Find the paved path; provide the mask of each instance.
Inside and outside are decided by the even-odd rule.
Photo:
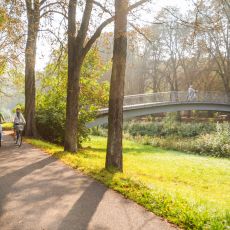
[[[119,194],[107,188],[103,185],[73,170],[58,160],[25,143],[21,148],[15,146],[10,136],[5,136],[3,146],[0,150],[0,230],[84,230],[88,229],[93,230],[140,230],[144,229],[153,230],[169,230],[176,229],[162,219],[154,215],[135,203],[126,199]]]

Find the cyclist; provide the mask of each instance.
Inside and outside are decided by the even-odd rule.
[[[21,108],[19,107],[16,108],[16,113],[14,119],[14,130],[16,134],[16,145],[19,137],[18,127],[19,125],[23,125],[23,127],[26,123],[25,119],[22,113],[21,112]]]
[[[1,112],[0,113],[0,145],[1,147],[2,135],[2,125],[1,125],[4,121],[5,123],[5,120]]]

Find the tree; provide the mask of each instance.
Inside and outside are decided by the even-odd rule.
[[[0,94],[5,95],[10,95],[9,89],[5,88],[9,85],[11,79],[7,75],[8,70],[17,66],[20,62],[20,54],[22,51],[22,45],[24,41],[22,35],[23,28],[20,11],[7,1],[8,2],[2,1],[0,9]]]
[[[210,1],[203,1],[197,8],[198,13],[197,13],[199,21],[198,35],[203,37],[202,41],[203,48],[206,52],[212,59],[214,64],[212,68],[218,75],[221,80],[226,94],[230,99],[230,41],[229,37],[230,29],[230,6],[228,1],[224,0],[219,1],[215,0]]]
[[[27,123],[25,130],[26,136],[36,136],[37,134],[35,119],[35,100],[36,96],[35,77],[35,66],[36,56],[37,44],[37,40],[41,18],[48,16],[53,13],[63,14],[57,10],[52,9],[60,5],[63,10],[65,1],[37,0],[25,0],[27,16],[27,37],[25,53],[25,115]]]
[[[163,79],[161,78],[165,77],[165,68],[163,72],[162,70],[163,62],[164,64],[165,53],[164,40],[163,42],[164,35],[162,27],[162,24],[156,24],[147,29],[144,35],[145,43],[145,50],[144,54],[143,61],[145,64],[145,68],[148,82],[147,87],[150,88],[153,93],[158,92],[160,92],[160,88],[163,83]]]
[[[86,0],[83,14],[82,19],[80,23],[78,33],[77,31],[76,14],[77,4],[77,0],[70,0],[68,8],[68,73],[67,94],[66,117],[65,136],[65,140],[64,147],[66,151],[77,152],[78,115],[79,111],[79,96],[80,90],[79,85],[82,66],[85,57],[97,39],[100,35],[103,29],[109,24],[114,21],[114,16],[110,17],[101,23],[96,29],[94,33],[91,37],[87,36],[87,33],[89,29],[89,25],[94,5],[101,7],[107,13],[111,14],[109,10],[104,7],[98,2],[91,0]],[[128,10],[131,10],[148,1],[149,0],[141,0],[129,6]]]
[[[27,28],[27,39],[25,53],[25,115],[27,123],[27,124],[25,128],[25,132],[27,136],[36,136],[37,134],[35,122],[35,97],[36,93],[35,86],[35,71],[36,49],[36,45],[39,27],[40,17],[40,4],[39,0],[31,1],[33,0],[26,0],[27,18],[28,23]]]
[[[128,0],[115,0],[115,20],[114,39],[113,62],[110,90],[109,103],[108,128],[108,140],[107,145],[106,166],[105,164],[106,169],[113,167],[121,171],[123,170],[122,145],[122,137],[123,115],[123,109],[124,89],[125,73],[126,67],[127,45],[127,24],[128,4]]]

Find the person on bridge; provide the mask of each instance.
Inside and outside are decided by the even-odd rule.
[[[197,93],[196,95],[197,92],[193,87],[191,84],[188,89],[188,93],[187,98],[188,101],[194,101],[197,97]]]

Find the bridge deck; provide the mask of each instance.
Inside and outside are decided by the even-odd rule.
[[[126,96],[124,99],[124,105],[123,109],[124,113],[124,119],[164,112],[171,112],[191,110],[218,111],[225,112],[230,112],[230,98],[225,94],[221,92],[200,92],[196,94],[193,98],[189,98],[187,92],[165,92],[163,93],[142,94],[136,95]],[[103,108],[98,111],[98,115],[96,120],[86,126],[91,127],[107,123],[108,108]]]

